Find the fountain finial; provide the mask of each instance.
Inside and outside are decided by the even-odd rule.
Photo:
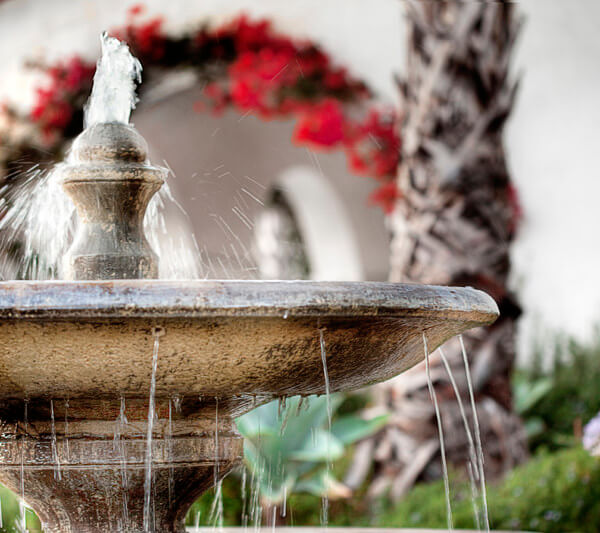
[[[73,243],[66,255],[63,267],[65,279],[80,280],[107,279],[150,279],[158,277],[157,256],[152,250],[144,234],[143,225],[144,214],[150,200],[163,184],[166,170],[149,165],[147,144],[143,138],[128,122],[131,109],[135,104],[135,82],[139,80],[141,69],[139,62],[130,53],[126,45],[103,34],[103,55],[94,78],[94,87],[86,112],[87,129],[75,140],[68,161],[61,169],[64,189],[74,201],[81,221]]]

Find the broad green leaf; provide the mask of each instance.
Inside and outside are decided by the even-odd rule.
[[[283,502],[285,498],[293,492],[295,488],[297,477],[293,475],[287,475],[276,478],[270,478],[266,476],[260,479],[259,488],[262,499],[271,504],[277,505]]]
[[[333,461],[338,459],[343,455],[344,447],[342,443],[333,435],[327,431],[322,429],[315,429],[314,436],[310,435],[299,449],[291,451],[288,455],[289,458],[296,461],[317,462]]]
[[[278,402],[274,401],[261,406],[236,419],[236,424],[241,434],[245,437],[251,437],[263,433],[270,433],[274,434],[278,433],[280,425],[278,418]]]
[[[311,433],[311,428],[315,430],[326,424],[328,416],[327,411],[327,400],[326,396],[310,396],[304,400],[303,406],[298,410],[297,403],[287,406],[290,410],[283,435],[290,449],[297,449],[303,446],[307,438]],[[340,394],[330,395],[330,402],[332,414],[344,399]]]
[[[318,496],[325,496],[327,493],[329,484],[323,469],[316,473],[316,474],[298,482],[295,487],[297,492],[306,492]]]
[[[349,497],[352,493],[350,489],[335,478],[329,470],[322,468],[311,476],[304,479],[297,484],[295,488],[297,492],[301,491],[311,493],[318,496],[327,496],[333,499],[345,498]]]
[[[365,420],[353,415],[348,415],[340,418],[332,424],[331,433],[345,445],[351,444],[355,442],[371,435],[383,427],[389,418],[389,415],[385,414],[373,418],[369,420]]]
[[[551,389],[553,385],[553,382],[551,378],[542,378],[537,380],[533,383],[524,379],[515,377],[513,381],[513,399],[516,411],[520,414],[524,414],[545,396]]]

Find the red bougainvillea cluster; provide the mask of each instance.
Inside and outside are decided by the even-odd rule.
[[[86,63],[78,57],[73,57],[69,60],[57,63],[46,70],[48,81],[44,87],[38,87],[36,91],[37,100],[31,111],[31,119],[38,124],[47,141],[54,142],[60,138],[67,137],[77,133],[77,131],[69,131],[69,127],[75,123],[75,115],[81,115],[86,96],[90,89],[96,65]]]
[[[159,17],[142,20],[143,6],[134,6],[129,12],[126,24],[112,33],[126,42],[144,66],[145,78],[156,76],[170,68],[190,68],[197,72],[200,83],[204,84],[205,99],[196,105],[197,112],[209,107],[217,114],[230,107],[243,114],[253,113],[265,120],[289,116],[297,119],[293,141],[298,144],[321,150],[343,149],[347,154],[351,172],[375,178],[381,183],[371,199],[389,213],[399,195],[395,183],[395,175],[400,153],[400,140],[397,133],[397,117],[393,111],[373,108],[371,92],[363,82],[351,76],[346,69],[333,64],[328,55],[312,42],[295,40],[275,32],[268,21],[251,21],[243,16],[223,26],[215,28],[204,27],[194,32],[174,37],[163,31],[163,19]],[[29,118],[41,131],[48,146],[56,148],[80,131],[82,125],[83,107],[91,88],[94,66],[76,57],[47,68],[49,82],[37,91],[37,101]],[[144,89],[143,84],[139,91],[142,99]]]
[[[161,18],[153,18],[144,22],[138,20],[142,8],[135,7],[126,26],[114,34],[126,41],[144,64],[159,64],[165,67],[186,63],[198,70],[207,83],[204,90],[206,101],[198,102],[195,110],[202,111],[208,104],[216,114],[231,107],[243,114],[253,113],[266,120],[293,115],[297,118],[294,139],[296,143],[323,150],[344,149],[348,155],[350,169],[355,173],[376,178],[382,184],[370,198],[389,213],[399,195],[395,183],[395,175],[400,153],[400,140],[397,133],[397,118],[393,110],[368,109],[373,97],[365,83],[351,76],[345,68],[334,65],[328,55],[314,43],[292,39],[274,31],[269,21],[251,21],[244,16],[216,29],[203,28],[194,34],[174,39],[163,34]]]

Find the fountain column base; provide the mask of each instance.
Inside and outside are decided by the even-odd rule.
[[[155,431],[152,446],[150,506],[145,505],[148,443],[145,438],[146,422],[132,419],[127,421],[126,432],[120,422],[72,419],[65,424],[64,420],[28,422],[27,434],[21,424],[15,427],[11,438],[0,442],[0,481],[18,494],[23,491],[25,501],[39,515],[46,533],[145,533],[149,532],[182,533],[187,509],[199,496],[227,474],[242,459],[242,440],[235,430],[230,417],[223,416],[215,435],[215,418],[179,417],[173,420],[159,418],[155,423]],[[165,430],[172,431],[172,437],[165,438]]]

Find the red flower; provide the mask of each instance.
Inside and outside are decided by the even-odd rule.
[[[210,101],[214,114],[220,114],[224,110],[228,102],[228,96],[226,92],[220,84],[216,83],[210,83],[204,88],[203,93]],[[200,107],[198,101],[195,105],[195,110],[200,112]]]
[[[343,89],[347,86],[347,74],[345,69],[337,69],[326,73],[323,80],[324,86],[328,89],[335,91]]]
[[[393,111],[385,114],[373,109],[369,114],[365,122],[352,129],[353,134],[349,136],[346,144],[351,168],[354,172],[380,178],[384,178],[395,174],[400,159],[400,141],[397,131],[397,119]]]
[[[338,101],[329,99],[317,105],[310,110],[305,112],[300,118],[295,128],[294,139],[297,143],[305,143],[318,148],[330,148],[344,140],[345,120],[341,106]]]
[[[74,57],[67,63],[64,80],[65,88],[71,91],[77,91],[83,86],[87,86],[91,81],[95,72],[95,65],[84,63],[80,57]]]
[[[257,52],[245,51],[230,65],[229,72],[231,100],[241,111],[255,110],[264,117],[270,117],[273,112],[279,111],[279,106],[282,100],[282,92],[285,87],[289,87],[295,83],[296,78],[290,66],[293,61],[293,55],[287,50],[281,50],[277,51],[267,48]]]
[[[159,61],[164,57],[167,38],[162,30],[163,18],[159,16],[150,19],[145,22],[137,22],[139,16],[145,9],[142,4],[138,4],[131,7],[128,12],[128,22],[124,27],[113,29],[110,33],[110,35],[128,43],[133,52],[142,62],[155,61]]]
[[[297,54],[297,63],[301,72],[304,77],[310,77],[319,74],[324,74],[329,67],[329,57],[316,47],[312,46],[310,47],[306,47]]]
[[[255,52],[269,48],[273,50],[295,52],[296,48],[292,40],[287,37],[276,34],[272,29],[270,21],[266,20],[250,21],[246,15],[242,15],[229,23],[217,28],[214,32],[214,36],[217,41],[221,39],[230,38],[234,40],[236,49],[238,53],[249,51]]]
[[[31,120],[39,124],[40,128],[47,140],[55,138],[58,131],[66,129],[72,120],[77,102],[89,92],[93,75],[95,69],[94,65],[85,63],[78,57],[74,57],[66,62],[60,62],[48,68],[46,72],[49,79],[47,86],[36,88],[36,94],[37,98],[30,113]]]
[[[144,23],[137,26],[130,25],[128,28],[128,36],[126,39],[134,49],[136,53],[144,58],[149,58],[156,61],[160,60],[164,56],[166,39],[162,31],[162,27],[163,21],[162,17],[156,17]]]
[[[259,21],[254,23],[250,22],[246,16],[242,15],[238,20],[234,22],[235,30],[234,30],[236,46],[239,52],[250,50],[258,50],[263,49],[268,46],[271,40],[271,31],[270,22],[266,20]]]
[[[143,4],[139,3],[132,6],[128,9],[127,14],[130,17],[134,17],[138,16],[145,11],[145,7]]]
[[[240,110],[245,111],[254,110],[268,114],[268,110],[264,104],[263,100],[263,96],[258,88],[259,84],[253,83],[249,80],[242,79],[234,82],[231,89],[231,98],[234,103]]]
[[[384,211],[388,215],[392,213],[397,202],[402,196],[396,184],[395,179],[381,186],[371,193],[369,197],[369,201],[374,204],[379,205]]]

